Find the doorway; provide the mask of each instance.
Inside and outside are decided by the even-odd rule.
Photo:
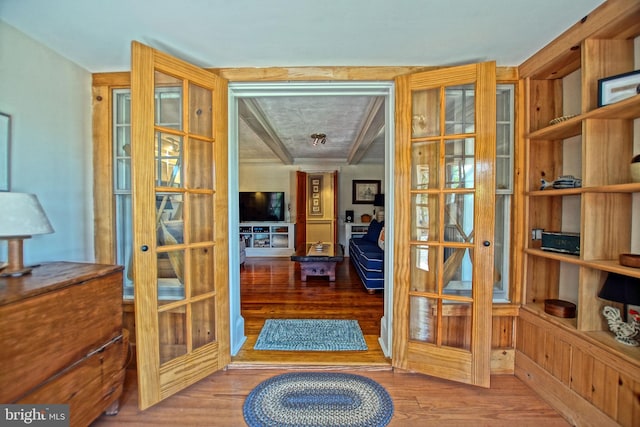
[[[394,130],[394,82],[311,82],[303,83],[279,82],[277,83],[229,83],[229,90],[229,207],[229,236],[238,235],[239,227],[238,197],[239,191],[239,120],[238,101],[242,98],[248,98],[274,96],[368,96],[384,98],[385,125],[384,130],[385,151],[384,172],[384,191],[388,200],[393,200],[394,182],[393,170],[394,158],[393,146]],[[384,312],[380,322],[380,333],[378,341],[386,357],[391,357],[392,339],[393,275],[393,243],[393,220],[394,216],[393,204],[389,203],[385,210],[386,236],[385,265]],[[240,246],[239,239],[229,239],[230,323],[231,355],[236,355],[246,341],[244,320],[241,313],[239,258]]]

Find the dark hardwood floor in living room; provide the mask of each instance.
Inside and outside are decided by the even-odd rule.
[[[384,296],[381,290],[371,295],[366,291],[355,270],[347,258],[336,264],[336,282],[330,282],[327,277],[309,277],[305,283],[300,280],[300,265],[286,257],[248,257],[240,272],[241,290],[241,313],[245,321],[245,332],[247,340],[238,354],[232,358],[232,365],[251,367],[258,365],[289,365],[368,366],[372,369],[381,368],[390,368],[390,360],[384,357],[378,341],[380,333],[380,320],[383,315]],[[353,319],[357,320],[363,332],[368,347],[367,351],[305,352],[295,351],[274,351],[252,350],[265,320],[272,318],[321,319]]]

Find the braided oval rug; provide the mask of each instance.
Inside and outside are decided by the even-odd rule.
[[[392,400],[387,391],[378,383],[364,376],[342,373],[314,372],[280,374],[264,381],[251,391],[244,403],[243,412],[245,420],[250,427],[267,426],[290,427],[322,426],[327,427],[355,427],[366,426],[370,427],[385,426],[390,422],[394,409]]]

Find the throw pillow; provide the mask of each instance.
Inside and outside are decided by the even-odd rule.
[[[369,241],[373,243],[377,244],[380,233],[384,225],[384,222],[379,222],[376,220],[372,220],[369,224],[368,232],[367,233],[364,238]]]
[[[385,242],[385,230],[383,226],[378,239],[378,245],[380,248],[380,249],[384,250]]]

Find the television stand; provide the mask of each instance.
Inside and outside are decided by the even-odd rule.
[[[239,224],[240,238],[245,240],[246,252],[246,257],[287,257],[291,256],[294,250],[294,228],[295,224],[283,222],[243,222]]]

